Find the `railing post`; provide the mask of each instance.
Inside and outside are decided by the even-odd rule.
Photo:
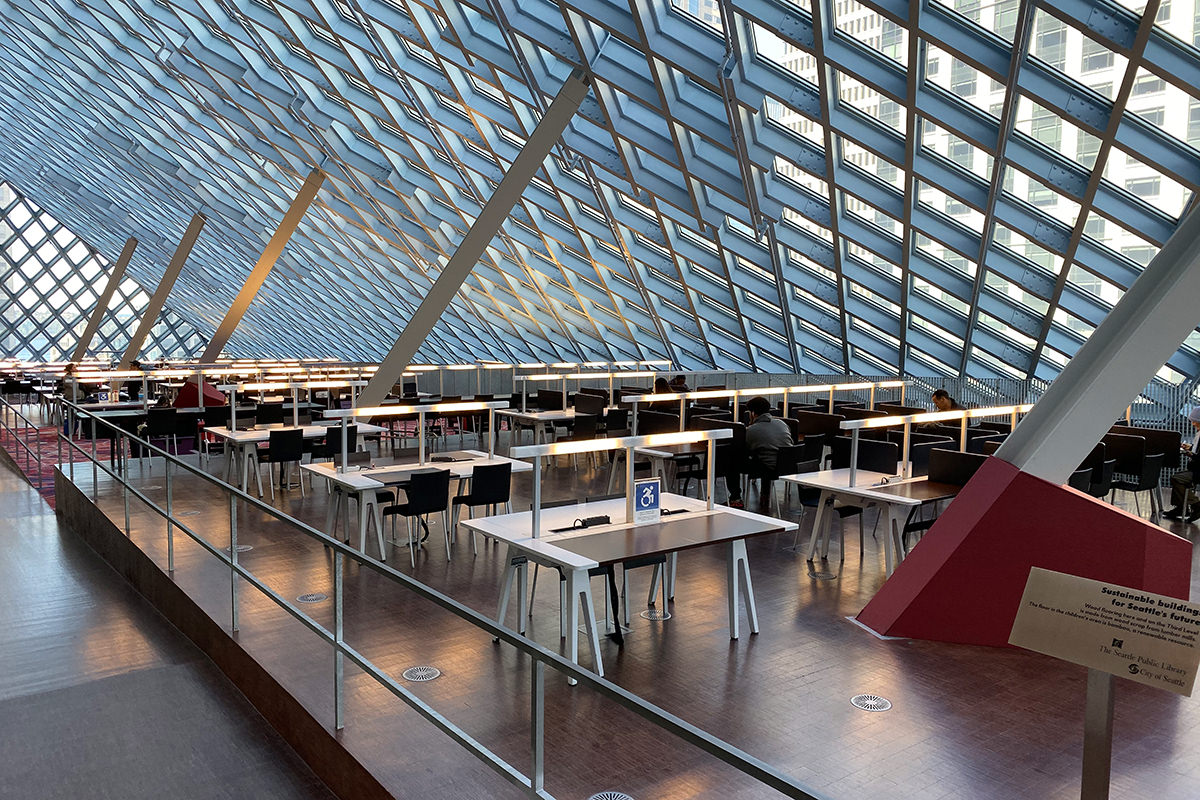
[[[95,417],[91,416],[92,459],[93,469],[93,500],[98,500],[98,459],[97,452],[96,429]]]
[[[334,666],[335,692],[334,696],[335,730],[344,729],[344,655],[342,651],[344,630],[343,625],[343,584],[344,554],[338,549],[334,554]]]
[[[239,629],[237,574],[236,567],[238,562],[237,555],[237,495],[231,491],[229,496],[230,518],[230,564],[231,610],[231,630],[236,633]]]
[[[173,512],[173,486],[171,470],[171,462],[169,458],[165,463],[166,520],[168,573],[173,574],[175,569],[174,565]]]
[[[539,792],[544,789],[544,738],[545,734],[544,711],[544,663],[531,655],[531,722],[530,727],[532,758],[530,773],[530,783],[532,791]]]
[[[131,538],[130,523],[128,474],[118,471],[120,478],[122,488],[122,492],[124,512],[125,531],[127,538]],[[114,435],[113,441],[114,447],[119,437]]]

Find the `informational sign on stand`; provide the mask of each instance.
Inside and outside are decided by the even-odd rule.
[[[1009,639],[1011,644],[1182,695],[1190,697],[1200,661],[1200,605],[1157,594],[1034,567],[1031,571]]]
[[[661,517],[660,501],[661,489],[661,482],[659,478],[643,479],[635,481],[634,508],[634,524],[657,523]]]

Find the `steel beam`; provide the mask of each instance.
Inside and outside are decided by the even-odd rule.
[[[325,176],[324,172],[317,167],[307,177],[248,277],[238,293],[222,321],[200,357],[200,363],[212,363],[217,359],[276,263],[286,245],[322,186]]]
[[[1200,296],[1200,213],[1193,211],[1184,220],[1177,231],[1056,379],[1043,396],[996,452],[996,456],[1031,474],[1059,484],[1065,482],[1084,457],[1149,382],[1200,321],[1195,299]]]
[[[461,287],[489,243],[561,136],[587,95],[590,81],[577,69],[567,79],[494,192],[447,263],[359,398],[360,406],[373,406],[381,403]]]
[[[117,369],[126,370],[140,351],[144,342],[153,326],[157,321],[166,299],[207,219],[203,214],[197,213],[192,218],[147,307],[144,312],[138,328],[128,344]]]
[[[126,242],[119,257],[113,266],[107,284],[99,297],[95,308],[71,356],[71,361],[79,361],[84,358],[93,338],[97,332],[114,294],[124,276],[127,267],[138,244],[138,240],[134,237],[129,237]]]

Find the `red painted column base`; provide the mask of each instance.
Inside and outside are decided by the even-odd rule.
[[[864,625],[884,635],[993,646],[1005,646],[1031,566],[1035,566],[1189,600],[1192,545],[1188,541],[1089,495],[1026,474],[1004,461],[991,456],[857,617]]]
[[[180,390],[174,403],[176,408],[193,408],[199,406],[197,387],[194,379],[189,379]],[[215,406],[222,406],[226,404],[226,396],[212,385],[204,383],[204,407]]]

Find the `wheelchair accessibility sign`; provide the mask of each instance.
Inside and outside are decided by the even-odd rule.
[[[640,524],[658,522],[661,516],[660,505],[661,482],[659,478],[635,480],[634,493],[634,524]]]

